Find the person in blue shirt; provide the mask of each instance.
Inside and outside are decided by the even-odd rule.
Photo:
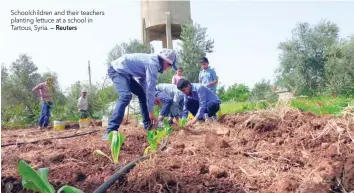
[[[169,116],[173,102],[171,97],[169,95],[162,91],[156,90],[155,93],[155,104],[157,105],[161,105],[162,103],[162,109],[161,107],[160,113],[158,119],[158,127],[163,127],[164,125],[164,118]]]
[[[108,133],[112,131],[117,131],[124,117],[125,109],[131,100],[132,98],[132,93],[138,97],[143,123],[145,129],[150,129],[152,126],[157,124],[157,119],[154,115],[155,93],[156,89],[155,89],[158,73],[161,73],[172,66],[177,71],[176,60],[176,53],[170,49],[164,49],[158,54],[147,54],[143,53],[125,54],[116,60],[112,61],[107,73],[112,80],[119,95],[115,109],[109,121],[108,127],[102,138],[104,140],[108,140]]]
[[[202,66],[202,71],[200,71],[199,76],[199,83],[203,84],[204,85],[211,90],[216,94],[216,86],[218,82],[218,78],[215,71],[209,67],[209,62],[207,58],[206,57],[202,57],[200,60],[201,68]]]
[[[189,125],[196,123],[199,120],[203,119],[205,117],[212,117],[216,119],[216,113],[220,110],[220,106],[221,102],[214,92],[209,89],[202,84],[195,83],[191,83],[187,80],[181,78],[177,84],[177,88],[184,93],[184,104],[183,108],[182,119],[186,119],[189,111],[195,117],[186,124]]]
[[[164,103],[168,105],[164,105],[161,111],[161,114],[164,113],[164,116],[169,115],[169,124],[172,124],[174,118],[178,122],[180,115],[181,117],[181,113],[183,106],[183,101],[184,97],[182,92],[178,90],[176,85],[175,84],[171,84],[163,83],[164,84],[160,84],[156,85],[156,90],[159,94],[159,95],[155,97],[159,98],[162,101],[168,101]],[[169,106],[168,102],[170,102],[172,106]],[[168,112],[167,114],[167,108],[169,107]],[[166,110],[164,110],[163,112],[164,106]]]

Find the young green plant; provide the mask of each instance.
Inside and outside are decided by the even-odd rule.
[[[46,193],[55,193],[55,190],[53,186],[49,183],[48,179],[48,175],[49,171],[48,168],[39,168],[37,172],[29,165],[23,160],[20,160],[18,166],[18,171],[22,178],[22,186],[26,189],[31,190],[35,192]],[[59,189],[57,193],[63,192],[66,193],[82,193],[84,192],[74,187],[68,186],[64,186]]]
[[[179,126],[181,127],[185,127],[186,123],[187,123],[187,119],[180,119],[178,122]]]
[[[100,150],[96,150],[95,149],[94,154],[106,157],[110,160],[115,164],[117,164],[119,160],[118,158],[119,158],[120,151],[125,139],[125,137],[122,133],[118,133],[118,131],[113,131],[109,133],[108,137],[110,145],[112,160],[110,157]]]
[[[145,155],[152,153],[157,151],[158,147],[163,139],[168,137],[169,134],[173,132],[173,128],[171,127],[170,126],[167,121],[164,121],[164,128],[157,128],[157,130],[149,130],[147,134],[147,141],[148,141],[150,145],[145,149],[144,154]]]

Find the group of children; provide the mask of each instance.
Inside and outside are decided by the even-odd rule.
[[[189,112],[195,117],[187,122],[187,126],[193,124],[200,120],[210,117],[216,119],[216,113],[219,111],[221,102],[216,95],[216,91],[217,77],[215,71],[209,68],[209,63],[206,57],[201,58],[200,63],[203,69],[199,75],[199,83],[191,83],[182,76],[183,69],[177,67],[176,63],[177,59],[174,51],[170,49],[163,49],[159,54],[146,54],[142,53],[126,54],[112,62],[108,70],[108,74],[112,81],[119,95],[114,111],[109,121],[108,127],[102,139],[107,141],[109,132],[113,131],[117,131],[124,117],[125,109],[132,98],[132,93],[138,97],[144,129],[148,130],[163,123],[165,117],[169,118],[169,123],[172,124],[174,119],[179,120],[179,118],[186,119]],[[171,67],[178,72],[173,76],[171,84],[157,84],[158,73],[162,73]],[[158,118],[154,114],[154,106],[163,104]]]
[[[108,133],[112,131],[117,131],[124,117],[125,110],[132,98],[132,93],[138,97],[144,129],[148,130],[156,126],[161,126],[165,118],[169,118],[169,123],[172,124],[174,119],[177,121],[181,118],[186,119],[189,112],[195,117],[189,121],[188,120],[187,125],[193,124],[200,120],[208,118],[216,119],[216,113],[219,111],[221,102],[216,95],[216,85],[218,81],[215,71],[209,67],[209,63],[206,57],[201,58],[200,63],[203,69],[199,74],[199,83],[191,83],[182,76],[183,69],[177,67],[176,63],[177,59],[174,51],[170,49],[164,49],[158,54],[148,54],[142,53],[126,54],[113,61],[108,69],[108,74],[112,81],[119,95],[113,114],[110,118],[108,127],[103,137],[104,141],[108,139]],[[49,123],[50,112],[53,104],[51,89],[53,91],[53,78],[49,78],[47,81],[36,86],[33,90],[36,94],[40,96],[42,101],[42,111],[39,122],[39,128],[47,127]],[[158,73],[162,73],[171,67],[178,72],[172,79],[172,83],[157,84]],[[78,109],[80,112],[80,118],[87,118],[88,114],[88,104],[86,94],[86,90],[82,90],[82,95],[78,102]],[[163,105],[158,117],[154,116],[154,105]]]

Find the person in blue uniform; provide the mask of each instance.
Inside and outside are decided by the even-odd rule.
[[[108,127],[102,138],[104,140],[108,140],[108,134],[112,131],[117,131],[124,117],[125,109],[131,100],[134,93],[137,96],[139,100],[140,109],[143,121],[144,128],[148,130],[148,129],[157,124],[157,119],[154,115],[153,111],[155,102],[155,95],[158,73],[165,71],[171,67],[175,70],[177,70],[176,61],[176,53],[170,49],[163,49],[159,54],[147,54],[143,53],[125,54],[116,60],[112,61],[107,73],[112,80],[119,95],[114,112],[110,118]]]
[[[216,120],[216,114],[220,109],[221,100],[217,97],[215,93],[202,84],[198,83],[191,83],[187,80],[183,79],[180,79],[177,84],[177,88],[184,93],[184,102],[182,115],[182,119],[186,119],[189,111],[195,117],[185,125],[190,125],[195,123],[199,120],[205,119],[210,117]]]

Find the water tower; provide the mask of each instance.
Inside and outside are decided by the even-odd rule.
[[[141,13],[142,35],[142,39],[145,45],[149,45],[151,41],[158,40],[163,41],[163,48],[168,48],[172,49],[172,40],[179,39],[181,32],[181,25],[190,23],[192,22],[191,17],[190,5],[190,1],[173,1],[151,0],[141,0]]]

